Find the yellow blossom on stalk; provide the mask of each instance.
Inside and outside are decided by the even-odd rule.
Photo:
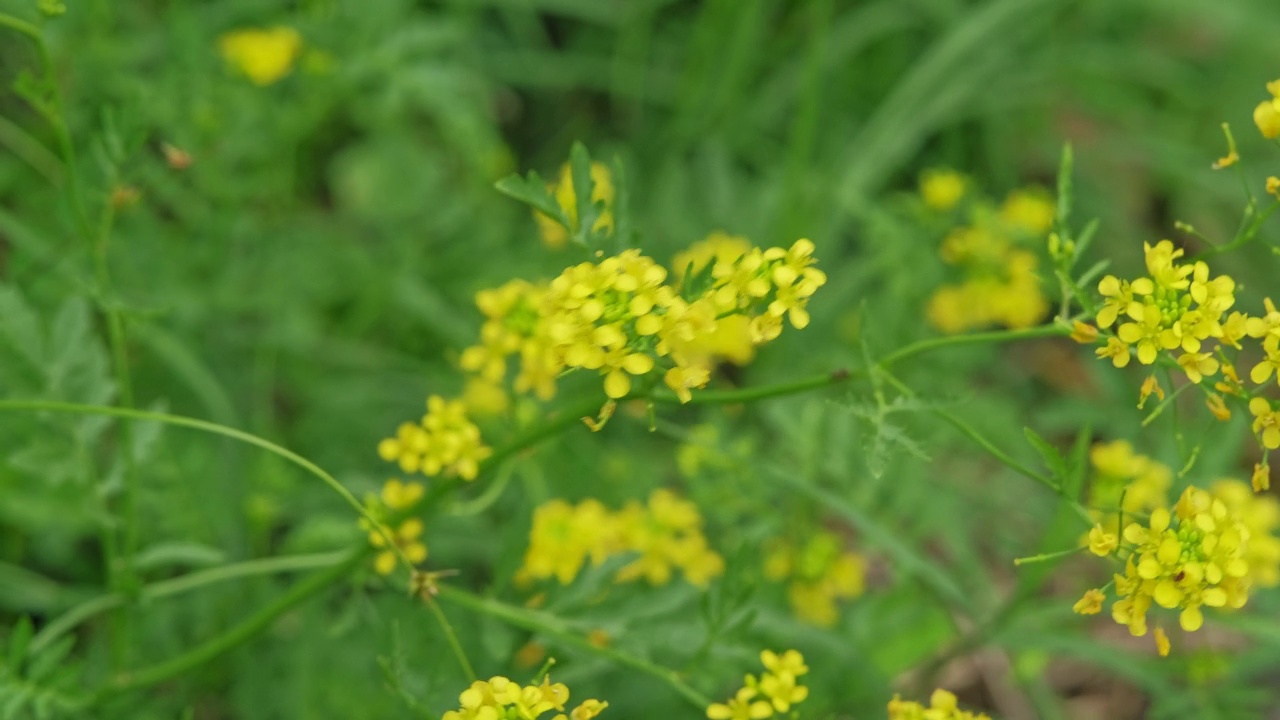
[[[688,359],[693,368],[708,368],[721,359],[743,366],[754,358],[755,348],[750,326],[750,317],[741,313],[717,319],[714,331],[697,334],[693,338],[675,343],[674,351]],[[716,231],[673,258],[672,268],[677,288],[683,296],[688,296],[686,285],[693,278],[700,277],[711,265],[730,266],[752,251],[752,246],[746,238]],[[699,386],[691,383],[689,387]]]
[[[564,368],[545,336],[545,330],[541,322],[540,310],[546,290],[546,284],[536,284],[517,279],[494,289],[480,291],[476,296],[476,305],[487,318],[481,328],[479,343],[463,351],[459,363],[462,369],[491,384],[502,383],[508,371],[507,358],[518,355],[519,363],[513,386],[517,392],[532,392],[545,401],[555,395],[555,380]]]
[[[540,685],[522,686],[505,677],[495,676],[486,681],[477,680],[459,695],[460,709],[445,712],[441,720],[500,720],[504,718],[519,718],[523,720],[534,720],[553,710],[557,713],[549,720],[588,720],[597,716],[608,707],[608,703],[593,699],[586,700],[566,715],[565,708],[571,695],[567,686],[561,683],[551,683],[549,677],[544,677]]]
[[[1230,345],[1238,344],[1240,333],[1248,324],[1242,315],[1228,318],[1233,331],[1228,335],[1222,323],[1223,314],[1234,304],[1235,282],[1228,276],[1211,277],[1208,265],[1203,262],[1180,264],[1176,261],[1185,254],[1166,239],[1154,245],[1144,244],[1145,258],[1148,276],[1129,281],[1108,275],[1099,282],[1098,289],[1104,300],[1096,318],[1099,327],[1107,328],[1119,321],[1115,338],[1109,338],[1107,347],[1098,350],[1097,356],[1111,358],[1117,367],[1127,365],[1131,350],[1143,365],[1153,364],[1161,352],[1181,350],[1175,359],[1191,381],[1197,383],[1218,372],[1219,362],[1204,345],[1209,339]]]
[[[759,720],[789,713],[794,705],[801,703],[808,697],[809,689],[798,680],[809,671],[803,657],[797,650],[788,650],[781,654],[766,649],[759,655],[765,670],[758,678],[750,673],[746,676],[744,686],[737,691],[733,698],[724,703],[714,703],[707,707],[706,716],[711,720]]]
[[[1119,598],[1112,606],[1113,620],[1127,627],[1136,637],[1147,633],[1147,614],[1153,603],[1164,608],[1179,610],[1179,623],[1186,632],[1194,632],[1203,625],[1203,606],[1236,609],[1246,604],[1250,582],[1250,568],[1247,558],[1250,535],[1248,529],[1223,501],[1196,487],[1188,487],[1171,511],[1162,507],[1153,510],[1147,527],[1133,522],[1126,526],[1123,535],[1128,556],[1123,574],[1115,574],[1115,587]]]
[[[986,714],[959,710],[958,699],[952,692],[937,688],[931,695],[929,708],[913,701],[903,701],[897,694],[888,704],[888,720],[991,720]]]
[[[1214,393],[1208,393],[1206,400],[1206,404],[1211,413],[1220,421],[1225,422],[1229,420],[1231,416],[1231,411],[1226,405],[1221,395]]]
[[[1039,237],[1045,234],[1052,228],[1056,212],[1056,206],[1052,197],[1041,188],[1030,187],[1010,192],[1000,210],[1001,220],[1007,225],[1027,234]]]
[[[467,480],[474,480],[478,473],[479,463],[491,455],[493,451],[482,443],[479,430],[467,417],[465,404],[459,400],[448,400],[432,395],[427,402],[428,411],[419,424],[404,423],[399,427],[395,436],[381,441],[378,446],[378,456],[389,462],[397,462],[404,472],[421,472],[429,477],[439,474],[455,475]]]
[[[596,231],[602,230],[613,231],[613,206],[615,195],[611,174],[605,164],[592,161],[590,174],[593,183],[592,198],[593,202],[603,202],[604,209],[597,218],[592,229]],[[573,184],[572,169],[566,162],[561,168],[558,182],[548,184],[548,188],[572,226],[577,226],[577,197]],[[564,247],[569,239],[569,232],[557,222],[541,212],[535,210],[534,215],[543,241],[549,248],[558,249]]]
[[[799,239],[789,248],[773,247],[763,250],[755,248],[732,264],[715,264],[712,269],[713,286],[704,297],[709,300],[717,317],[734,312],[751,315],[749,328],[753,342],[758,344],[775,339],[781,333],[784,316],[795,329],[805,329],[811,320],[806,307],[809,299],[827,280],[826,275],[815,267],[814,243],[807,239]]]
[[[568,584],[577,576],[588,559],[595,566],[611,556],[626,553],[638,553],[639,557],[619,570],[616,580],[623,582],[642,578],[654,585],[669,583],[674,570],[679,570],[692,585],[703,586],[723,572],[723,559],[709,548],[701,529],[702,519],[696,507],[666,490],[652,492],[647,505],[631,502],[621,511],[613,512],[597,501],[589,499],[573,506],[561,500],[550,501],[535,510],[529,545],[522,566],[517,573],[517,581],[524,583],[554,577],[562,584]]]
[[[1266,88],[1271,93],[1272,97],[1260,103],[1254,110],[1253,117],[1256,125],[1264,138],[1273,139],[1280,137],[1280,79],[1266,84]]]
[[[1159,384],[1155,375],[1150,375],[1144,381],[1140,391],[1139,401],[1137,407],[1142,410],[1148,398],[1153,394],[1157,396],[1158,400],[1164,400],[1166,394]]]
[[[1280,177],[1270,176],[1266,180],[1265,185],[1265,189],[1267,193],[1280,198]]]
[[[386,526],[377,529],[367,520],[362,518],[359,523],[360,527],[367,532],[370,544],[382,550],[375,558],[374,567],[379,574],[388,575],[395,571],[401,552],[410,563],[417,564],[423,562],[428,557],[428,549],[419,539],[424,530],[423,522],[416,518],[407,518],[394,528]],[[422,499],[425,491],[422,483],[412,482],[405,483],[397,479],[390,479],[384,485],[379,495],[367,497],[366,504],[374,517],[380,517],[390,513],[401,514],[410,509]],[[388,544],[388,534],[394,547]]]
[[[1280,448],[1280,413],[1275,410],[1268,399],[1261,397],[1255,397],[1249,401],[1249,408],[1254,417],[1252,428],[1255,434],[1260,435],[1263,446],[1269,449]]]
[[[1078,321],[1073,322],[1073,330],[1070,336],[1072,340],[1080,344],[1093,344],[1097,339],[1099,334],[1098,330],[1095,326]]]
[[[1091,553],[1100,557],[1105,557],[1113,553],[1118,545],[1118,539],[1115,534],[1109,533],[1104,531],[1101,525],[1096,525],[1089,531],[1088,538],[1088,547]]]
[[[1225,504],[1229,513],[1239,518],[1248,533],[1248,544],[1244,557],[1249,566],[1250,579],[1259,587],[1274,587],[1280,584],[1280,539],[1277,535],[1280,530],[1280,501],[1270,495],[1256,495],[1250,485],[1234,479],[1223,479],[1215,482],[1209,489],[1213,497]]]
[[[218,38],[219,52],[227,62],[260,87],[275,83],[290,72],[302,48],[302,38],[295,29],[284,25],[266,29],[248,28],[228,32]]]
[[[1255,492],[1264,492],[1270,488],[1270,469],[1264,457],[1263,462],[1255,464],[1254,470],[1251,479],[1251,483],[1252,487]]]
[[[921,176],[919,184],[919,190],[921,198],[928,207],[939,212],[946,212],[955,207],[965,195],[967,182],[964,176],[957,172],[945,169],[931,169],[924,172]]]
[[[818,531],[800,547],[783,541],[767,548],[764,559],[764,573],[768,579],[778,582],[788,582],[787,597],[793,611],[800,619],[822,627],[833,627],[839,619],[838,602],[860,596],[865,590],[866,561],[858,554],[843,550],[841,539],[836,534],[826,531]]]
[[[1099,589],[1089,589],[1073,606],[1073,612],[1083,615],[1091,615],[1098,614],[1101,610],[1106,598],[1105,594]]]

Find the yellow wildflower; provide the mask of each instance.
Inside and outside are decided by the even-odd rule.
[[[1173,474],[1170,468],[1148,457],[1135,453],[1130,443],[1122,440],[1109,443],[1098,443],[1090,451],[1090,460],[1095,472],[1091,482],[1089,498],[1090,505],[1099,508],[1118,508],[1127,515],[1145,513],[1167,503],[1167,492],[1171,484]],[[1117,526],[1118,518],[1117,514],[1094,511],[1094,518],[1107,534],[1118,535],[1122,529]],[[1082,542],[1091,544],[1091,537],[1086,537]],[[1123,507],[1118,507],[1123,497]]]
[[[593,226],[593,231],[602,231],[611,232],[613,228],[613,215],[612,210],[615,194],[611,175],[606,165],[598,162],[592,162],[590,175],[593,184],[592,201],[604,203],[604,209],[597,218]],[[578,225],[577,212],[577,197],[573,184],[572,169],[566,162],[561,168],[558,182],[549,184],[548,188],[573,228]],[[569,239],[569,232],[557,222],[541,212],[535,210],[534,215],[543,242],[550,248],[557,249],[564,247]]]
[[[547,712],[555,711],[559,713],[550,720],[588,720],[597,716],[607,707],[609,703],[593,699],[586,700],[568,714],[564,714],[565,706],[569,702],[570,692],[567,686],[561,683],[551,683],[549,677],[545,677],[540,685],[522,686],[502,676],[495,676],[486,681],[477,680],[459,695],[460,709],[445,712],[441,720],[497,720],[508,717],[535,720]]]
[[[1005,224],[1033,236],[1042,236],[1052,228],[1056,212],[1056,208],[1053,198],[1041,188],[1032,187],[1013,191],[1007,197],[1000,210],[1000,217]]]
[[[415,565],[425,561],[428,556],[428,548],[419,540],[425,527],[419,518],[407,518],[394,531],[390,532],[392,542],[410,563]],[[388,544],[387,539],[382,532],[369,526],[363,519],[360,524],[368,533],[370,544],[382,550],[375,558],[375,570],[381,575],[389,575],[395,571],[400,555]]]
[[[1280,198],[1280,177],[1270,176],[1266,179],[1265,188],[1267,193]]]
[[[284,25],[266,29],[246,28],[226,33],[218,39],[218,47],[223,58],[257,85],[264,86],[275,83],[290,72],[302,48],[302,38],[295,29]]]
[[[1255,397],[1249,401],[1249,408],[1254,417],[1252,428],[1256,434],[1260,434],[1263,446],[1269,449],[1280,448],[1280,412],[1274,410],[1270,401],[1262,397]]]
[[[1206,400],[1206,404],[1211,413],[1220,421],[1225,422],[1229,420],[1231,416],[1231,411],[1226,405],[1221,395],[1214,393],[1208,393]]]
[[[861,596],[865,588],[866,563],[862,556],[842,549],[843,542],[836,534],[826,531],[818,531],[799,547],[786,542],[774,543],[767,547],[764,559],[765,576],[771,580],[788,582],[787,597],[793,611],[800,619],[822,627],[834,626],[839,618],[838,602]]]
[[[1262,463],[1255,463],[1254,470],[1251,479],[1251,483],[1252,487],[1255,492],[1264,492],[1270,488],[1270,470],[1265,458]]]
[[[420,471],[429,477],[442,473],[459,476],[465,480],[474,480],[478,473],[479,463],[491,455],[493,451],[482,443],[479,430],[467,417],[465,404],[460,400],[447,401],[441,397],[432,395],[427,402],[428,411],[419,424],[405,423],[400,426],[395,437],[382,440],[378,446],[378,455],[388,462],[398,462],[404,472]]]
[[[766,670],[759,678],[751,674],[746,675],[744,686],[735,693],[734,697],[725,703],[712,703],[707,710],[707,717],[711,720],[757,720],[771,717],[776,713],[785,714],[808,697],[809,689],[800,683],[799,678],[809,671],[802,656],[797,650],[788,650],[780,654],[765,649],[759,657]]]
[[[1090,552],[1100,557],[1105,557],[1113,553],[1118,545],[1118,538],[1114,534],[1105,532],[1100,525],[1096,525],[1089,531],[1089,540],[1088,547]]]
[[[1272,97],[1260,103],[1254,110],[1253,117],[1256,125],[1264,138],[1273,139],[1280,137],[1280,79],[1266,84],[1267,90],[1271,93]]]
[[[1082,344],[1091,344],[1095,343],[1099,335],[1098,330],[1095,326],[1078,321],[1073,322],[1073,330],[1070,336],[1075,342]]]
[[[958,204],[965,194],[967,182],[964,176],[954,171],[943,169],[925,170],[921,177],[919,187],[921,198],[928,207],[939,212],[945,212],[950,210]]]
[[[1158,653],[1162,657],[1166,657],[1170,654],[1171,645],[1168,636],[1162,627],[1156,626],[1154,633],[1154,639]]]
[[[1089,615],[1098,614],[1101,610],[1106,598],[1105,594],[1099,589],[1089,589],[1073,606],[1073,612],[1084,615]]]
[[[937,688],[931,695],[929,708],[913,701],[903,701],[897,694],[888,704],[888,720],[991,720],[986,714],[959,710],[958,699],[952,692]]]
[[[1248,533],[1248,544],[1244,556],[1249,566],[1249,576],[1253,583],[1262,587],[1274,587],[1280,584],[1280,537],[1276,536],[1280,528],[1280,501],[1269,495],[1257,495],[1249,484],[1233,479],[1223,479],[1215,482],[1210,488],[1213,497],[1226,505],[1229,513],[1239,518]]]
[[[1160,401],[1164,400],[1165,396],[1164,390],[1161,388],[1155,375],[1150,375],[1145,379],[1141,388],[1139,402],[1137,406],[1140,410],[1143,408],[1149,396],[1155,394]]]
[[[1113,620],[1127,626],[1134,636],[1146,635],[1146,616],[1153,602],[1161,607],[1180,610],[1179,623],[1185,631],[1194,632],[1203,625],[1202,607],[1240,608],[1248,599],[1250,567],[1246,558],[1249,531],[1221,500],[1198,488],[1188,487],[1171,512],[1162,506],[1153,510],[1147,528],[1135,522],[1126,526],[1123,535],[1129,553],[1124,574],[1115,575],[1116,590],[1120,598],[1112,606]]]

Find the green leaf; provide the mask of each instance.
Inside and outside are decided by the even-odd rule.
[[[547,183],[536,171],[530,170],[525,178],[514,173],[498,181],[494,186],[498,191],[530,206],[546,215],[564,227],[571,233],[573,232],[569,221],[559,204],[548,190]]]
[[[575,141],[571,148],[570,157],[571,180],[575,196],[577,222],[575,227],[570,229],[573,241],[582,246],[594,249],[597,244],[594,240],[594,228],[602,208],[593,201],[595,184],[592,175],[592,160],[584,144]]]
[[[1060,451],[1045,440],[1029,427],[1024,427],[1024,433],[1028,440],[1040,454],[1046,466],[1051,472],[1060,485],[1064,482],[1068,475],[1067,464],[1065,459]]]
[[[11,632],[9,639],[8,656],[8,664],[11,669],[20,673],[26,654],[27,648],[34,633],[34,628],[30,617],[24,615],[18,621]]]

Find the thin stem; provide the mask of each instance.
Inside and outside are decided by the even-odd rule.
[[[1280,208],[1280,201],[1274,202],[1262,212],[1230,242],[1224,245],[1209,248],[1202,252],[1195,255],[1188,259],[1189,262],[1200,260],[1235,250],[1251,241],[1255,236],[1263,223]]]
[[[135,671],[120,673],[97,690],[93,695],[95,699],[152,686],[183,674],[243,644],[265,629],[278,617],[338,581],[367,556],[370,550],[369,546],[363,546],[346,555],[344,560],[296,584],[285,593],[236,626],[209,641],[171,660]]]
[[[569,625],[560,619],[545,613],[512,606],[490,598],[486,598],[448,585],[441,585],[439,589],[439,596],[445,600],[491,616],[518,627],[548,635],[564,643],[609,659],[621,665],[644,673],[663,681],[691,704],[703,712],[711,704],[711,700],[685,682],[677,672],[622,651],[597,645],[573,631]]]
[[[43,411],[110,416],[157,422],[194,429],[231,438],[259,447],[279,456],[302,468],[322,481],[343,498],[360,516],[384,533],[389,547],[399,549],[394,540],[356,497],[330,474],[311,461],[275,443],[250,433],[216,423],[188,417],[121,407],[90,405],[38,400],[0,400],[0,410],[20,410]]]
[[[693,394],[687,405],[744,403],[763,399],[796,394],[822,388],[841,384],[852,379],[854,374],[846,370],[838,370],[796,381],[724,391],[702,391]],[[676,404],[682,402],[675,394],[665,390],[656,389],[636,398],[658,402]]]
[[[347,557],[347,553],[322,553],[258,559],[216,567],[149,584],[140,589],[138,597],[143,600],[154,600],[186,592],[210,585],[244,577],[322,568],[332,566]],[[129,601],[129,597],[120,593],[109,593],[88,600],[72,608],[41,629],[33,638],[30,645],[30,652],[36,653],[90,618],[123,605]]]
[[[453,652],[469,681],[475,682],[478,677],[455,633],[452,626],[434,598],[428,594],[424,594],[426,603],[442,629]]]
[[[880,368],[886,368],[895,363],[912,356],[938,348],[970,344],[1007,342],[1025,339],[1071,335],[1071,328],[1053,324],[1049,324],[1020,330],[998,331],[947,336],[922,340],[903,347],[884,356],[877,364]]]
[[[1082,551],[1085,547],[1078,547],[1054,552],[1038,554],[1034,556],[1015,558],[1012,563],[1017,566],[1049,561],[1076,554]]]

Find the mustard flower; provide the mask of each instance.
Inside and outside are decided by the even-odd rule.
[[[1255,109],[1253,114],[1254,122],[1265,139],[1274,139],[1280,136],[1280,79],[1266,84],[1266,88],[1271,93],[1272,97],[1260,103]]]
[[[273,84],[289,74],[302,48],[302,38],[295,29],[284,25],[266,29],[251,28],[236,30],[222,35],[218,40],[219,51],[223,58],[256,85],[263,86]]]
[[[1029,235],[1042,236],[1052,228],[1056,213],[1056,206],[1052,197],[1041,188],[1031,188],[1018,189],[1009,194],[1000,209],[1001,220],[1006,224]]]
[[[793,706],[807,699],[809,691],[798,679],[809,671],[802,656],[797,650],[788,650],[781,654],[765,649],[759,657],[766,670],[759,678],[751,674],[746,675],[744,686],[735,693],[734,697],[725,703],[714,703],[707,707],[706,715],[711,720],[758,720],[790,712]]]
[[[597,218],[593,226],[593,231],[613,231],[613,207],[615,195],[611,174],[606,165],[598,162],[592,162],[590,172],[593,185],[592,201],[604,203],[604,209]],[[578,226],[577,209],[577,198],[570,165],[566,163],[561,168],[558,181],[548,184],[548,189],[573,227]],[[557,222],[541,212],[534,210],[534,217],[544,244],[553,249],[558,249],[565,246],[569,238],[569,232]]]
[[[1255,489],[1248,484],[1235,479],[1224,479],[1214,482],[1209,489],[1214,498],[1223,502],[1229,513],[1239,518],[1248,533],[1248,543],[1244,557],[1249,566],[1250,580],[1259,587],[1274,587],[1280,584],[1280,539],[1277,535],[1280,530],[1280,502],[1273,496],[1255,494]]]
[[[1255,397],[1249,401],[1249,409],[1254,417],[1252,428],[1255,434],[1260,434],[1263,446],[1269,449],[1280,448],[1280,413],[1273,409],[1271,402],[1264,397]]]
[[[1157,649],[1158,654],[1162,657],[1167,657],[1171,649],[1171,644],[1167,635],[1163,628],[1158,626],[1154,632],[1154,639]]]
[[[1131,522],[1122,533],[1129,553],[1124,574],[1115,575],[1116,590],[1120,598],[1112,606],[1113,619],[1138,637],[1147,632],[1147,614],[1153,603],[1161,607],[1180,610],[1179,623],[1185,631],[1194,632],[1203,625],[1202,607],[1240,608],[1247,602],[1250,568],[1246,558],[1249,531],[1223,502],[1204,490],[1189,486],[1171,511],[1163,507],[1153,510],[1147,527]]]
[[[1265,180],[1265,191],[1269,194],[1280,198],[1280,177],[1270,176]]]
[[[897,694],[888,704],[888,720],[991,720],[986,714],[959,710],[957,697],[951,692],[937,688],[931,695],[929,708],[913,701],[903,701]]]
[[[403,554],[406,560],[415,565],[425,561],[428,556],[428,548],[419,540],[424,530],[423,522],[416,518],[410,518],[403,521],[391,534],[391,541]],[[361,525],[367,530],[370,543],[375,548],[383,549],[375,558],[375,570],[381,575],[389,575],[395,571],[399,560],[399,554],[389,546],[383,532],[369,527],[368,523],[362,520]]]
[[[930,209],[940,212],[946,212],[955,207],[965,195],[967,182],[964,176],[954,171],[943,169],[931,169],[924,172],[920,178],[919,187],[920,197]]]
[[[1073,612],[1083,615],[1092,615],[1100,613],[1106,598],[1105,594],[1099,589],[1089,589],[1085,593],[1073,606]]]
[[[1265,458],[1262,462],[1256,463],[1251,478],[1251,485],[1254,491],[1259,493],[1270,489],[1270,470]]]
[[[1096,350],[1095,353],[1100,358],[1110,358],[1116,368],[1123,368],[1127,366],[1131,359],[1131,354],[1129,345],[1114,337],[1109,337],[1105,346]]]
[[[1226,405],[1222,396],[1215,393],[1208,393],[1206,399],[1206,405],[1215,418],[1222,422],[1230,421],[1231,415],[1231,411]]]
[[[432,395],[427,401],[428,412],[419,424],[405,423],[400,426],[395,437],[382,440],[378,446],[378,456],[389,462],[397,462],[405,472],[421,471],[424,475],[433,476],[442,473],[459,476],[465,480],[474,480],[478,473],[479,463],[491,455],[492,450],[482,443],[479,429],[468,419],[465,404],[459,400],[448,401],[441,397]]]
[[[1150,396],[1154,394],[1161,402],[1165,397],[1165,393],[1159,384],[1158,380],[1154,374],[1147,377],[1144,381],[1140,391],[1139,401],[1137,407],[1141,410]]]
[[[1114,534],[1105,532],[1101,525],[1096,525],[1089,531],[1089,540],[1088,547],[1091,553],[1100,557],[1106,557],[1113,553],[1118,545],[1119,540]]]
[[[839,602],[860,596],[865,590],[866,561],[861,555],[842,549],[843,542],[836,534],[826,531],[818,531],[799,547],[788,542],[775,542],[765,547],[764,570],[767,579],[787,583],[787,597],[792,610],[799,619],[822,627],[833,627],[839,619]]]
[[[1218,360],[1208,353],[1187,352],[1177,357],[1177,362],[1192,383],[1199,384],[1205,375],[1213,375],[1218,371],[1219,365]]]
[[[1280,383],[1280,336],[1269,334],[1263,338],[1262,347],[1265,357],[1250,370],[1250,380],[1256,384],[1263,384],[1274,374]]]
[[[500,720],[504,718],[520,718],[524,720],[535,720],[548,712],[557,711],[556,715],[549,720],[588,720],[597,716],[607,707],[609,703],[593,699],[586,700],[575,708],[567,715],[563,712],[570,696],[569,688],[561,683],[551,683],[549,677],[544,677],[541,685],[522,686],[503,676],[495,676],[486,681],[477,680],[459,695],[460,709],[445,712],[441,720]]]

